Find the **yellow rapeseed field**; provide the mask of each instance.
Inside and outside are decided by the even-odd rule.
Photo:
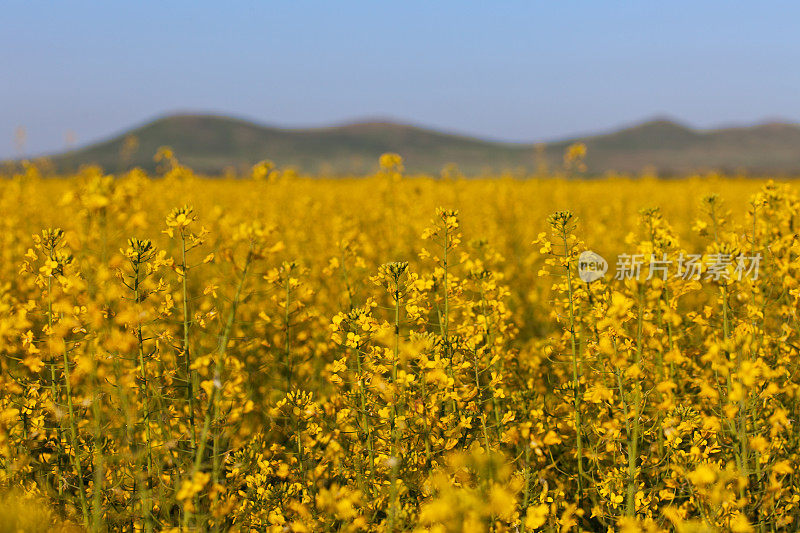
[[[135,171],[113,177],[90,167],[73,176],[51,176],[32,164],[0,181],[0,531],[253,531],[257,532],[790,531],[800,530],[799,440],[800,335],[797,310],[800,293],[800,199],[793,184],[710,176],[675,179],[465,178],[405,176],[399,156],[384,155],[377,175],[355,178],[305,177],[261,163],[244,179],[200,178],[164,150],[156,177]]]

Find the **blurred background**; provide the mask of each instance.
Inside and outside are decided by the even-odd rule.
[[[800,119],[797,23],[800,5],[790,2],[515,2],[492,4],[474,1],[409,2],[240,2],[224,5],[208,1],[112,3],[9,0],[3,3],[0,62],[6,75],[0,85],[0,159],[72,153],[54,162],[65,169],[94,161],[112,169],[133,165],[150,166],[155,148],[170,143],[179,157],[209,173],[244,166],[265,158],[309,172],[367,172],[383,150],[403,153],[410,171],[434,172],[453,161],[465,172],[536,169],[539,142],[539,164],[558,164],[564,147],[577,139],[588,144],[587,172],[656,170],[665,173],[709,169],[789,173],[800,170],[800,131],[792,125]],[[88,151],[78,150],[109,139],[114,141]],[[316,128],[347,125],[320,132]]]

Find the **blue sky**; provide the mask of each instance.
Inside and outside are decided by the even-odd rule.
[[[73,0],[5,0],[0,8],[0,157],[15,155],[15,128],[26,127],[26,155],[64,149],[66,131],[73,131],[79,145],[100,139],[156,116],[176,111],[204,111],[231,114],[269,124],[288,126],[325,125],[369,117],[389,118],[487,138],[522,141],[545,140],[611,128],[664,114],[698,127],[749,123],[778,118],[800,122],[800,4],[791,2],[577,1],[562,2],[408,1],[252,2],[168,1],[108,2]]]

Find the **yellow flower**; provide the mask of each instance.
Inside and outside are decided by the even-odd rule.
[[[688,479],[694,484],[700,486],[708,485],[714,482],[717,476],[715,471],[707,465],[703,464],[687,475]]]
[[[549,510],[547,505],[543,504],[537,504],[539,505],[530,506],[526,512],[524,524],[525,528],[530,530],[534,530],[542,526],[546,523]]]
[[[183,481],[181,487],[176,496],[177,499],[185,502],[191,500],[196,495],[202,491],[210,479],[210,474],[203,472],[196,471],[191,478]]]

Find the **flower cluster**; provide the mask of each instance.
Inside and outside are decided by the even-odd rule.
[[[94,531],[444,532],[453,531],[796,531],[800,510],[797,421],[800,416],[800,238],[800,197],[792,185],[710,177],[655,181],[611,177],[597,181],[484,179],[406,177],[400,156],[386,153],[376,174],[359,180],[307,179],[264,160],[239,181],[199,178],[165,149],[159,153],[162,176],[154,180],[139,170],[112,177],[92,167],[60,180],[45,180],[34,165],[0,182],[0,433],[0,522],[25,530],[77,527]],[[586,244],[610,254],[623,254],[641,275],[580,277],[582,267],[602,260]],[[704,265],[701,276],[662,276],[664,264],[687,266],[689,258]],[[572,146],[566,157],[568,168],[581,171],[586,147]],[[739,258],[759,258],[757,275],[736,276]],[[48,510],[35,517],[23,511],[31,503]],[[660,207],[646,207],[658,196],[674,200]],[[551,204],[571,207],[550,214]]]

